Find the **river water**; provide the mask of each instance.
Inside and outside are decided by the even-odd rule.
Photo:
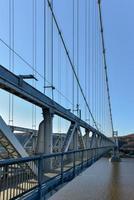
[[[106,158],[102,158],[93,165],[86,170],[81,174],[66,185],[51,197],[50,200],[134,200],[134,159],[127,158],[123,159],[122,158],[122,162],[117,163],[112,163]]]

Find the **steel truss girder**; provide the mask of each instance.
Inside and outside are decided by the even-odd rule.
[[[108,141],[114,146],[114,142],[101,133],[99,130],[97,130],[76,116],[67,109],[66,109],[59,104],[54,101],[29,84],[23,80],[21,80],[21,85],[20,82],[20,76],[18,76],[14,74],[2,66],[0,64],[0,88],[9,92],[21,98],[38,106],[44,109],[48,109],[50,110],[55,114],[59,116],[72,122],[72,123],[76,123],[80,126],[86,129],[91,131],[93,133],[97,133],[95,134],[100,135]]]
[[[94,135],[93,133],[91,139],[90,143],[90,147],[93,148],[101,147],[101,142],[103,139],[104,138],[100,136],[102,135],[98,135],[94,133]]]
[[[8,153],[10,157],[15,158],[22,157],[26,157],[30,156],[28,154],[23,147],[16,137],[13,133],[10,128],[4,121],[0,115],[0,144],[5,148]],[[27,164],[30,169],[31,169],[33,173],[37,175],[37,169],[35,165],[30,165],[30,163]]]
[[[13,132],[17,131],[22,132],[26,132],[24,133],[28,132],[29,133],[33,133],[33,131],[36,135],[37,134],[37,130],[33,129],[27,128],[16,126],[9,126]]]
[[[60,134],[62,133],[58,134],[56,134],[56,133],[52,135],[54,141],[53,142],[53,152],[57,152],[61,151],[61,149],[63,145],[63,143],[66,137],[66,134]]]
[[[57,138],[55,142],[54,144],[53,142],[53,152],[58,151],[60,148],[60,146],[59,146],[61,142],[61,140],[62,140],[60,136],[57,136]]]
[[[12,131],[13,132],[18,131],[24,133],[30,133],[30,136],[24,144],[25,145],[23,145],[25,149],[29,143],[33,138],[34,137],[36,137],[38,132],[38,131],[33,129],[21,127],[15,126],[9,126]]]
[[[0,142],[2,145],[7,151],[11,157],[27,157],[28,155],[27,153],[18,140],[15,135],[14,135],[9,127],[9,125],[8,127],[0,115],[0,135],[2,138],[1,137]]]
[[[70,144],[72,140],[72,139],[77,127],[77,123],[71,123],[70,127],[69,128],[64,142],[61,150],[63,152],[67,152]]]

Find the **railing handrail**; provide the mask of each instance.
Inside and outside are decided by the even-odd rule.
[[[70,154],[74,153],[83,152],[85,151],[98,149],[111,148],[111,149],[115,146],[113,145],[110,146],[109,144],[109,146],[97,147],[90,148],[84,149],[75,150],[66,152],[53,153],[49,154],[42,154],[29,157],[18,158],[14,158],[2,160],[0,162],[0,167],[7,165],[20,163],[33,161],[38,160],[42,158],[50,158],[58,156]]]

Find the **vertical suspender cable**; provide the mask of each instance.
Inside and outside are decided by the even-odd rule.
[[[32,51],[33,57],[32,55],[33,59],[33,74],[36,78],[36,70],[37,72],[36,65],[36,36],[37,38],[36,33],[36,27],[37,29],[36,25],[37,27],[36,20],[37,18],[36,13],[37,15],[36,10],[36,0],[33,0],[32,13],[32,19],[33,23],[32,28],[33,38],[32,42],[33,46],[32,49],[33,47]],[[32,128],[35,129],[36,129],[36,106],[34,105],[32,105]],[[36,87],[36,83],[34,79],[32,83],[34,87]]]
[[[97,12],[96,3],[95,6],[95,109],[96,123],[97,121],[99,128],[100,126],[100,124],[98,118],[98,98],[99,96],[98,91],[99,93],[98,88],[98,23],[97,25],[98,20],[97,16]]]
[[[98,23],[98,55],[99,53],[98,57],[99,55],[98,59],[100,60],[98,60],[99,72],[100,77],[99,75],[99,83],[98,81],[99,88],[99,92],[100,90],[99,95],[99,121],[101,125],[101,130],[103,133],[103,123],[102,119],[103,109],[102,105],[103,93],[102,95],[103,89],[102,91],[103,85],[103,73],[102,66],[102,62],[101,58],[102,60],[101,51],[102,53],[101,49],[100,38],[100,33],[99,28],[100,30],[100,26]]]
[[[88,10],[87,15],[87,40],[88,38],[87,43],[87,98],[89,106],[90,106],[90,1],[87,1],[87,12]],[[90,125],[90,115],[87,116],[87,118]]]
[[[85,2],[85,96],[87,99],[87,45],[88,41],[87,36],[87,0]],[[85,120],[87,120],[87,114],[86,103],[85,106]]]
[[[33,76],[34,74],[34,66],[35,68],[34,63],[34,51],[35,53],[34,48],[35,48],[34,43],[34,16],[35,12],[34,14],[35,1],[33,0],[32,3],[32,58],[33,72]],[[34,106],[32,103],[32,129],[34,129]],[[34,87],[34,80],[32,80],[32,84]]]
[[[89,24],[88,29],[88,35],[89,39],[88,46],[88,59],[89,71],[88,75],[89,79],[88,90],[88,103],[92,113],[92,92],[90,88],[91,88],[92,82],[91,73],[92,69],[91,71],[92,67],[92,48],[91,50],[92,44],[92,3],[91,1],[87,1],[89,2],[89,6],[88,8],[89,12],[88,19],[89,19],[88,24]],[[93,122],[92,121],[92,119],[89,112],[89,123]]]
[[[58,88],[60,92],[61,90],[61,42],[59,36],[58,38]],[[62,132],[61,131],[61,119],[62,118],[58,117],[58,133]],[[61,98],[59,97],[61,97],[59,93],[58,97],[58,101],[61,105]]]
[[[98,74],[98,69],[99,71],[98,64],[98,20],[97,11],[97,7],[96,10],[96,120],[98,123],[98,125],[101,129],[100,124],[98,113],[98,107],[99,109],[98,104],[99,95],[98,82],[99,77]]]
[[[34,52],[35,56],[34,55],[35,59],[34,57],[34,64],[35,62],[34,66],[35,64],[35,74],[34,75],[36,79],[37,72],[36,74],[37,68],[37,56],[36,58],[37,50],[37,9],[36,2],[38,1],[35,0],[35,18],[34,16],[35,20],[34,18],[35,22],[35,43],[34,41],[35,45],[35,54]],[[34,108],[35,112],[34,110],[35,114],[34,120],[35,120],[34,122],[35,126],[35,130],[36,128],[36,106]],[[35,89],[36,87],[36,80],[34,80],[35,84]]]
[[[54,96],[53,91],[54,93],[53,86],[53,17],[51,13],[51,83],[52,89],[51,87],[52,91],[52,99],[54,99]],[[52,10],[53,8],[53,0],[51,0]]]
[[[14,69],[14,51],[13,53],[14,49],[14,0],[10,1],[12,0],[9,0],[9,46],[11,46],[13,51],[12,52],[10,48],[9,53],[9,71],[10,69],[13,73]],[[9,94],[9,124],[12,125],[13,125],[14,111],[14,98],[12,94]]]
[[[96,107],[97,105],[96,112],[97,112],[96,115],[96,119],[98,122],[101,130],[101,126],[99,116],[99,111],[100,113],[99,108],[100,91],[99,84],[98,84],[100,80],[100,76],[99,69],[100,68],[99,63],[99,46],[98,42],[99,32],[98,15],[97,8],[96,9],[96,69],[97,67],[96,74],[96,88],[97,94],[96,93],[97,97]]]
[[[99,57],[100,59],[99,54],[99,47],[100,49],[99,42],[99,36],[100,32],[98,20],[98,11],[97,13],[97,95],[98,93],[97,97],[98,95],[97,102],[97,111],[98,121],[100,125],[100,131],[102,129],[100,121],[100,97],[101,85],[100,80],[101,74],[100,67],[101,69],[100,65],[100,61],[99,63],[100,60]]]
[[[101,79],[102,85],[102,97],[101,95],[102,99],[102,104],[101,102],[102,105],[102,110],[101,111],[102,115],[101,113],[102,122],[103,134],[104,132],[104,71],[103,66],[102,53],[101,54],[101,63],[102,77],[102,81]],[[101,41],[101,37],[100,35],[100,39]]]
[[[92,28],[91,26],[92,30],[92,48],[91,46],[92,52],[92,75],[91,73],[92,81],[91,87],[92,95],[92,112],[94,116],[94,103],[95,105],[94,98],[94,90],[95,92],[94,83],[94,72],[95,74],[94,67],[94,1],[92,1]],[[92,122],[93,127],[94,125],[93,120]]]
[[[73,5],[72,8],[73,21],[73,25],[72,29],[73,31],[72,32],[73,44],[73,64],[74,66],[74,62],[75,58],[74,60],[75,56],[75,52],[74,51],[75,51],[74,46],[74,39],[75,25],[75,7],[74,3],[75,5],[74,0],[72,2]],[[73,113],[74,111],[74,74],[72,70],[72,105],[73,103],[72,108]]]
[[[11,48],[11,0],[9,0],[9,45]],[[9,92],[9,124],[10,126],[11,118],[11,95]],[[11,70],[11,53],[12,53],[10,48],[9,51],[9,70]]]
[[[12,0],[12,48],[14,51],[14,0]],[[12,124],[13,126],[14,118],[14,97],[12,94]],[[14,54],[12,51],[12,70],[14,73]]]
[[[77,76],[79,79],[79,0],[77,0]],[[79,86],[77,82],[77,116],[79,116]]]
[[[44,37],[44,93],[45,95],[45,91],[46,89],[45,90],[46,86],[46,80],[45,82],[46,78],[46,30],[47,32],[46,27],[46,0],[44,0],[44,8],[43,12],[44,16],[44,22],[43,27],[44,33],[43,31]]]
[[[95,80],[96,76],[96,51],[95,53],[96,49],[96,23],[95,8],[95,1],[94,4],[94,33],[93,31],[94,39],[94,66],[93,64],[94,70],[93,68],[94,74],[94,116],[96,121],[96,111],[95,113],[96,109],[96,78]]]

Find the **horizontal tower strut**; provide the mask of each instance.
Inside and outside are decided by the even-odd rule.
[[[0,88],[9,92],[23,99],[44,109],[48,109],[54,113],[52,114],[55,114],[59,116],[72,122],[72,123],[76,123],[80,126],[86,129],[91,131],[96,134],[101,135],[102,138],[104,138],[110,142],[114,144],[114,142],[108,138],[99,131],[94,128],[87,123],[82,120],[76,116],[67,109],[66,109],[59,104],[54,101],[29,84],[23,80],[21,80],[21,85],[20,82],[20,76],[18,76],[8,70],[2,66],[0,64]]]

